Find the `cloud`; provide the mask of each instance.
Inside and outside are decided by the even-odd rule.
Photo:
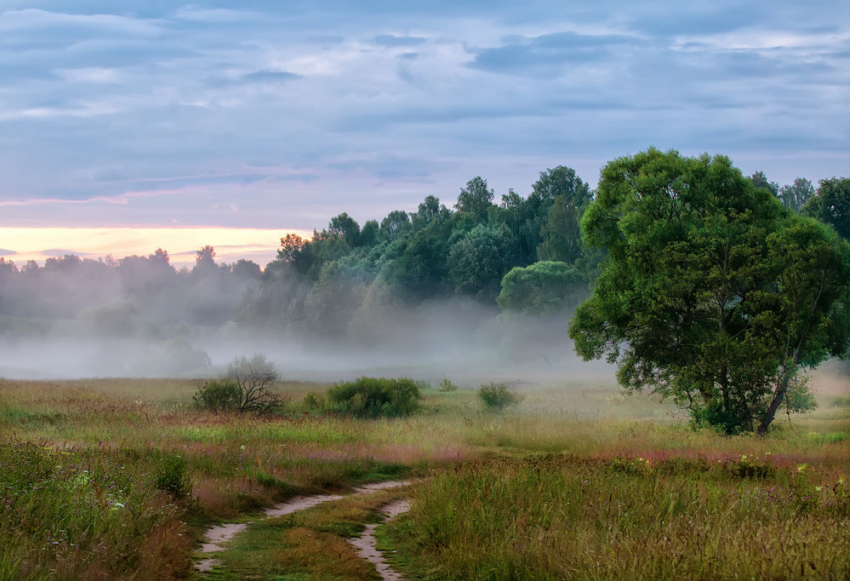
[[[484,71],[528,75],[544,74],[554,66],[582,64],[600,61],[610,57],[613,50],[642,44],[639,39],[622,35],[589,35],[572,32],[558,32],[531,38],[515,39],[500,47],[480,49],[473,49],[474,59],[468,66]]]
[[[604,0],[589,4],[552,0],[455,2],[451,1],[284,3],[220,0],[181,6],[130,0],[114,6],[89,0],[45,0],[37,10],[23,0],[8,0],[0,17],[0,197],[5,223],[165,224],[286,225],[311,230],[343,210],[369,220],[397,208],[413,209],[427,193],[449,200],[470,176],[480,173],[499,191],[527,189],[542,168],[573,164],[592,183],[604,161],[657,144],[698,153],[706,149],[759,163],[771,179],[787,184],[800,174],[813,180],[843,172],[850,158],[850,89],[844,81],[850,74],[850,4],[755,0],[746,6],[728,0],[701,6],[664,0],[645,3]]]
[[[660,36],[677,36],[697,34],[712,34],[729,32],[753,26],[768,20],[770,8],[755,2],[743,4],[737,3],[733,6],[706,4],[683,5],[681,12],[671,13],[669,6],[645,4],[642,11],[628,19],[629,26],[642,34],[655,37]]]
[[[0,256],[13,256],[17,254],[17,253],[18,252],[1,248],[0,249]]]
[[[393,35],[383,34],[375,37],[374,42],[380,46],[391,47],[408,47],[420,45],[428,41],[426,37],[418,37],[398,35]]]
[[[249,21],[255,21],[263,19],[263,14],[258,12],[224,8],[204,8],[198,5],[188,5],[180,8],[175,12],[174,17],[180,20],[209,24],[211,23],[220,24],[224,24],[239,23]]]
[[[81,257],[93,257],[98,255],[90,253],[81,252],[69,249],[63,249],[54,248],[50,249],[41,250],[40,253],[41,254],[48,257],[59,258],[69,255],[75,255]]]
[[[278,83],[301,78],[301,75],[285,71],[265,70],[259,70],[241,76],[240,79],[245,82],[272,83]]]

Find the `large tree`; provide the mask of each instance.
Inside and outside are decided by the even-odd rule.
[[[604,167],[596,196],[581,222],[587,243],[609,250],[592,297],[580,306],[569,327],[578,353],[586,359],[604,357],[618,365],[618,380],[628,390],[651,389],[688,407],[696,421],[723,427],[728,432],[767,430],[800,370],[847,351],[849,327],[846,322],[850,256],[847,245],[828,229],[789,211],[767,189],[756,187],[725,157],[684,158],[674,151],[663,153],[654,149],[614,161]]]

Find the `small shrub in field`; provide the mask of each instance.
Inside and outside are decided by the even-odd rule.
[[[168,493],[175,498],[183,498],[188,496],[191,489],[191,484],[186,469],[187,464],[185,459],[179,456],[168,456],[165,459],[156,479],[156,488]]]
[[[327,391],[328,406],[331,410],[361,418],[396,417],[409,415],[418,410],[421,393],[419,387],[413,380],[406,378],[393,379],[361,377],[351,382],[338,383]]]
[[[446,377],[440,382],[439,390],[443,392],[452,392],[457,390],[459,387]]]
[[[510,406],[518,404],[523,398],[511,392],[504,383],[498,383],[490,382],[487,384],[482,384],[478,391],[478,396],[487,411],[501,411]]]
[[[238,409],[241,397],[238,383],[234,380],[222,379],[220,380],[213,380],[203,384],[193,396],[193,402],[196,408],[202,410],[207,410],[215,412],[224,411],[233,411]]]
[[[263,354],[256,354],[249,359],[243,356],[236,358],[229,364],[227,374],[224,378],[208,382],[201,387],[193,398],[196,408],[215,412],[222,411],[254,412],[260,414],[276,412],[283,406],[284,400],[270,389],[279,378],[279,374]]]

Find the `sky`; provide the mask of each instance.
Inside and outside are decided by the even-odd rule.
[[[481,174],[500,196],[510,188],[526,195],[541,170],[567,164],[594,186],[605,162],[655,146],[688,154],[725,153],[747,174],[760,170],[778,184],[850,175],[850,1],[709,2],[598,0],[594,2],[534,1],[361,0],[295,1],[221,0],[191,4],[153,0],[58,0],[41,2],[0,0],[0,256],[17,261],[69,252],[85,255],[148,253],[162,245],[174,256],[190,256],[200,232],[220,247],[219,258],[230,261],[248,252],[260,263],[271,259],[283,233],[323,228],[331,217],[345,210],[362,223],[397,209],[413,210],[427,194],[452,205],[465,181]]]

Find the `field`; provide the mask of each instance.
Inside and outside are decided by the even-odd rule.
[[[191,403],[198,381],[113,379],[48,382],[0,381],[0,579],[225,579],[330,580],[378,578],[371,565],[359,559],[345,539],[358,535],[367,523],[380,522],[379,508],[395,498],[411,499],[411,511],[376,529],[379,542],[396,569],[413,579],[850,579],[850,388],[846,379],[814,377],[820,408],[811,414],[778,421],[769,436],[726,436],[690,429],[682,412],[650,397],[623,397],[611,382],[514,383],[513,389],[525,397],[520,405],[500,414],[484,413],[471,384],[453,392],[425,389],[422,412],[406,419],[360,420],[317,414],[300,405],[306,394],[325,391],[327,384],[283,382],[274,387],[288,402],[284,415],[265,417],[195,411]],[[220,522],[247,524],[246,531],[229,542],[211,573],[196,572],[200,543],[209,527]],[[262,510],[295,496],[333,492],[345,498],[286,516],[262,518]],[[412,486],[367,494],[350,494],[358,484],[410,478]]]

